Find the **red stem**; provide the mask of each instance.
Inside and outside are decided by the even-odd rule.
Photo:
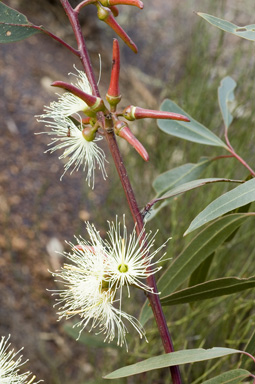
[[[246,163],[244,159],[237,154],[234,149],[230,143],[228,136],[227,129],[225,132],[225,137],[226,143],[228,147],[230,152],[233,156],[234,157],[242,164],[247,168],[253,177],[255,177],[255,171]]]
[[[136,224],[137,235],[140,234],[144,227],[143,219],[138,207],[138,205],[124,165],[114,134],[113,129],[107,129],[105,137],[107,141],[118,173],[126,196],[133,219]],[[71,6],[67,0],[60,0],[61,3],[70,21],[78,44],[79,56],[84,67],[85,71],[93,90],[94,94],[100,97],[99,91],[85,43],[82,33],[78,18],[78,14]],[[169,353],[174,351],[170,334],[166,322],[160,301],[159,296],[160,295],[147,293],[150,304],[153,311],[165,352]],[[182,384],[179,368],[177,365],[170,368],[173,384]],[[158,292],[154,275],[152,275],[147,278],[147,282],[154,292]],[[100,117],[103,121],[102,113]]]

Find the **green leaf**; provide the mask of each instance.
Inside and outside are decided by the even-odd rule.
[[[170,190],[170,191],[165,193],[164,195],[160,197],[155,199],[155,202],[162,201],[178,195],[183,193],[211,183],[222,182],[226,182],[243,183],[242,181],[222,178],[205,178],[207,179],[202,179],[194,180],[190,181]]]
[[[250,377],[252,375],[247,370],[241,369],[235,369],[223,373],[211,379],[207,380],[201,384],[238,384],[246,378]]]
[[[198,12],[197,14],[203,18],[208,22],[214,26],[226,32],[228,32],[245,39],[255,41],[255,24],[248,25],[243,27],[242,26],[238,26],[230,22],[205,13]]]
[[[33,28],[36,27],[29,22],[25,15],[11,8],[0,2],[0,43],[8,43],[17,41],[22,40],[30,36],[39,32],[41,32]]]
[[[189,282],[189,286],[193,286],[204,282],[206,279],[213,260],[215,253],[214,251],[213,253],[206,258],[196,269],[192,274],[190,277]]]
[[[255,287],[255,277],[245,278],[227,277],[213,280],[202,283],[195,286],[183,289],[161,299],[161,304],[167,306],[194,302],[197,301],[204,300],[231,294]]]
[[[224,194],[215,200],[206,207],[191,223],[184,236],[189,233],[207,223],[235,209],[245,205],[254,201],[255,199],[255,177],[232,190]]]
[[[116,379],[150,371],[155,369],[159,369],[183,364],[191,363],[208,360],[221,357],[226,356],[237,353],[241,353],[243,352],[238,350],[227,348],[216,347],[211,349],[203,349],[201,348],[197,349],[183,350],[149,358],[145,360],[119,369],[109,374],[104,377],[106,379]]]
[[[177,121],[173,120],[157,120],[158,127],[164,132],[171,135],[194,142],[202,144],[223,147],[228,149],[225,143],[211,131],[191,117],[176,104],[172,100],[167,99],[163,101],[160,109],[164,111],[169,111],[177,113],[184,114],[190,119],[190,122]]]
[[[234,96],[234,92],[233,92],[236,87],[236,83],[231,77],[227,76],[222,80],[219,88],[218,89],[218,98],[220,107],[224,122],[225,126],[225,130],[227,131],[233,119],[233,117],[230,112],[229,109],[229,104],[234,101],[235,97]]]
[[[184,183],[191,181],[198,178],[206,167],[213,161],[206,158],[201,158],[198,163],[191,163],[185,164],[175,168],[163,173],[156,177],[156,178],[153,182],[153,187],[158,195],[160,195],[166,191]]]
[[[80,338],[79,335],[79,331],[76,329],[71,325],[66,324],[64,327],[65,332],[72,338],[76,340],[80,343],[86,345],[90,347],[101,348],[118,348],[118,346],[113,344],[106,343],[104,342],[104,338],[99,335],[94,335],[87,333],[81,333]]]
[[[233,214],[222,217],[209,225],[204,229],[195,237],[191,241],[183,251],[173,262],[163,274],[158,283],[158,288],[162,295],[169,295],[185,281],[189,278],[192,273],[232,234],[249,216],[249,213],[245,213],[241,214]],[[152,315],[152,312],[147,300],[141,311],[140,320],[143,325],[149,320]]]

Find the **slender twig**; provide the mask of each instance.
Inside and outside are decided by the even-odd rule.
[[[138,235],[141,233],[144,227],[143,218],[139,210],[137,202],[131,185],[118,147],[113,129],[109,124],[105,128],[104,121],[104,117],[101,112],[99,116],[105,129],[105,136],[107,141],[118,173],[126,196],[133,219],[136,224],[136,230]],[[73,29],[78,45],[79,56],[84,67],[86,73],[95,95],[100,97],[99,91],[93,70],[91,64],[78,18],[77,8],[75,11],[70,5],[68,0],[60,0],[61,3],[69,19]],[[147,283],[153,290],[154,294],[147,293],[148,298],[157,324],[164,348],[165,352],[169,353],[174,351],[170,334],[166,322],[159,297],[156,293],[158,292],[154,275],[150,275],[147,279]],[[170,367],[173,384],[181,384],[181,378],[178,366]]]
[[[255,172],[246,162],[243,158],[236,153],[229,140],[227,130],[225,132],[225,137],[226,143],[230,152],[233,156],[234,157],[243,165],[247,168],[253,177],[255,177]]]
[[[8,23],[8,26],[14,26],[28,28],[35,29],[49,36],[58,42],[71,51],[74,55],[79,56],[79,52],[63,40],[54,34],[47,30],[42,26],[38,26],[33,24],[22,24],[12,23]]]
[[[82,8],[88,5],[96,3],[97,0],[84,0],[75,7],[74,11],[78,13],[80,12]]]

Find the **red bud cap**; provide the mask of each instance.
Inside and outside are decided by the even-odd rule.
[[[190,120],[189,118],[183,115],[177,113],[162,111],[153,110],[145,109],[138,107],[133,107],[133,112],[132,112],[135,119],[149,118],[160,119],[169,119],[182,121],[189,122]]]
[[[72,93],[76,96],[83,100],[88,106],[90,110],[94,113],[98,112],[99,111],[105,111],[107,110],[102,99],[93,95],[85,93],[85,92],[73,85],[65,82],[60,81],[56,81],[51,84],[51,85],[65,89]]]
[[[125,122],[118,120],[115,124],[114,129],[116,134],[124,139],[131,144],[134,148],[146,162],[149,160],[149,156],[146,150],[143,146],[133,134],[130,130],[128,126]]]
[[[138,0],[100,0],[101,4],[108,7],[114,5],[130,5],[135,6],[141,9],[143,9],[143,5],[142,1]]]
[[[114,39],[113,42],[112,66],[111,77],[109,88],[106,97],[110,105],[116,105],[120,102],[121,98],[121,96],[119,90],[119,82],[120,62],[120,57],[119,44],[117,39]]]
[[[127,34],[115,20],[111,11],[109,8],[104,7],[98,3],[96,4],[97,8],[97,14],[99,19],[103,21],[112,28],[123,41],[137,54],[138,50],[135,44],[132,40]]]

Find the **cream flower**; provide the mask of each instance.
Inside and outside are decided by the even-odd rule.
[[[18,356],[21,350],[15,353],[13,349],[10,350],[9,336],[8,338],[2,337],[0,343],[0,384],[36,384],[40,382],[34,383],[35,376],[30,377],[32,372],[19,373],[20,367],[26,363],[26,361],[22,362],[22,355]]]
[[[65,288],[61,290],[54,291],[53,295],[58,295],[57,301],[59,320],[63,318],[69,319],[79,314],[80,320],[75,326],[81,327],[80,334],[88,325],[89,331],[96,330],[96,334],[101,333],[105,335],[104,341],[112,342],[117,337],[117,344],[121,347],[124,343],[127,347],[126,340],[127,328],[123,320],[129,322],[137,331],[141,338],[146,335],[139,321],[116,307],[115,292],[109,288],[109,284],[105,279],[105,266],[107,262],[102,241],[98,232],[88,223],[87,228],[90,235],[90,243],[81,238],[76,238],[78,245],[75,246],[71,243],[67,243],[72,247],[73,253],[63,253],[73,264],[65,264],[61,270],[52,275],[57,277],[57,281],[63,283]]]
[[[45,151],[52,153],[59,149],[65,149],[59,159],[69,158],[64,167],[64,172],[60,179],[62,178],[68,169],[72,167],[71,174],[76,170],[77,172],[80,167],[87,173],[86,178],[88,185],[92,184],[92,188],[94,188],[94,178],[96,165],[102,173],[104,180],[107,176],[104,163],[106,160],[104,151],[95,143],[103,139],[101,137],[97,137],[92,141],[88,141],[83,137],[82,130],[83,129],[82,125],[78,126],[70,119],[56,114],[53,121],[49,120],[39,119],[38,121],[46,124],[46,127],[50,128],[51,130],[47,132],[39,132],[55,136],[49,145],[53,147]]]
[[[45,106],[44,110],[47,114],[42,115],[42,118],[49,118],[47,117],[55,118],[56,115],[61,115],[67,117],[78,112],[82,111],[86,113],[88,106],[83,100],[69,92],[65,92],[63,95],[59,96],[58,101],[51,102],[49,106]],[[85,73],[79,70],[74,66],[79,75],[73,73],[69,73],[69,75],[73,75],[77,78],[77,82],[75,84],[71,83],[84,92],[88,94],[92,94],[91,86],[89,82]]]
[[[89,325],[89,331],[96,329],[105,335],[105,341],[111,342],[116,336],[118,345],[126,344],[126,338],[127,328],[123,321],[129,322],[137,331],[142,339],[145,335],[145,331],[137,319],[122,311],[122,287],[126,284],[130,297],[130,284],[144,290],[154,293],[152,288],[148,286],[144,280],[161,269],[157,264],[164,255],[153,263],[153,258],[165,245],[160,246],[157,250],[149,254],[150,250],[154,244],[155,235],[151,237],[151,233],[146,234],[144,229],[138,238],[134,229],[128,238],[125,222],[125,217],[123,217],[123,231],[116,217],[116,223],[108,222],[110,229],[108,233],[108,240],[102,239],[99,233],[93,225],[86,223],[88,234],[91,240],[87,241],[80,237],[76,239],[77,245],[68,242],[72,249],[72,253],[63,253],[73,264],[67,264],[59,271],[53,274],[64,285],[64,289],[55,291],[53,295],[58,295],[57,302],[59,319],[64,318],[68,319],[79,314],[81,320],[75,325],[82,328],[80,332]]]
[[[130,297],[129,286],[133,285],[143,290],[153,293],[153,289],[146,284],[146,278],[153,274],[157,273],[162,267],[157,264],[165,257],[165,253],[157,260],[153,262],[154,257],[165,247],[166,243],[160,246],[157,250],[150,252],[151,249],[154,245],[156,233],[152,236],[152,232],[146,233],[144,228],[139,236],[136,235],[136,226],[128,237],[125,221],[125,216],[123,216],[123,228],[121,228],[121,224],[116,217],[116,222],[108,222],[110,230],[108,232],[109,241],[104,242],[106,251],[108,280],[110,285],[116,289],[121,288],[126,285],[128,289],[128,294]]]

